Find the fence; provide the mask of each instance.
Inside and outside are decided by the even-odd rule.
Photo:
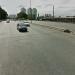
[[[62,22],[71,23],[75,23],[75,18],[52,18],[48,19],[41,19],[44,21],[49,21]]]

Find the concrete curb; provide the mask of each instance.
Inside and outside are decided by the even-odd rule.
[[[41,24],[31,23],[37,25],[38,25],[51,29],[57,30],[63,32],[65,31],[63,30],[67,30],[65,28],[61,28],[49,26],[46,26]],[[70,34],[75,35],[75,33],[71,31],[72,32],[68,34]],[[67,33],[67,32],[66,31],[66,33]]]
[[[31,23],[37,25],[38,25],[49,28],[50,29],[59,30],[60,31],[64,31],[66,29],[63,28],[61,29],[57,27],[47,26],[34,23]]]

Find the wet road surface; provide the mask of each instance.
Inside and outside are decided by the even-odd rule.
[[[75,75],[75,36],[70,34],[69,34],[54,30],[51,30],[47,28],[39,26],[33,25],[32,24],[30,28],[28,28],[28,32],[22,33],[18,32],[16,28],[17,22],[13,22],[13,21],[10,23],[6,23],[4,22],[0,23],[0,54],[0,75]]]

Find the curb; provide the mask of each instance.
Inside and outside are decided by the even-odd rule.
[[[31,24],[39,25],[50,29],[58,30],[64,32],[65,29],[62,28],[62,29],[56,27],[48,26],[38,24],[34,23]]]
[[[51,29],[57,30],[63,32],[67,29],[61,28],[63,29],[59,28],[50,26],[46,26],[41,24],[31,23],[37,25],[38,25]],[[72,30],[69,34],[75,35],[75,34]],[[67,33],[66,31],[65,33]]]

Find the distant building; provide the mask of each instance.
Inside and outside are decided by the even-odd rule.
[[[28,15],[31,15],[32,13],[32,8],[29,8],[27,11]]]
[[[8,18],[11,19],[16,19],[17,16],[15,15],[9,15]]]
[[[30,8],[27,10],[28,18],[31,19],[32,19],[32,8]]]
[[[51,14],[45,14],[44,18],[47,19],[48,19],[52,18]]]
[[[26,9],[25,8],[21,8],[21,12],[22,12],[26,13]]]
[[[35,8],[31,9],[33,8],[29,8],[27,11],[28,17],[30,19],[36,20],[37,18],[37,9]]]
[[[37,10],[38,9],[34,8],[32,10],[32,17],[35,21],[37,18]]]

